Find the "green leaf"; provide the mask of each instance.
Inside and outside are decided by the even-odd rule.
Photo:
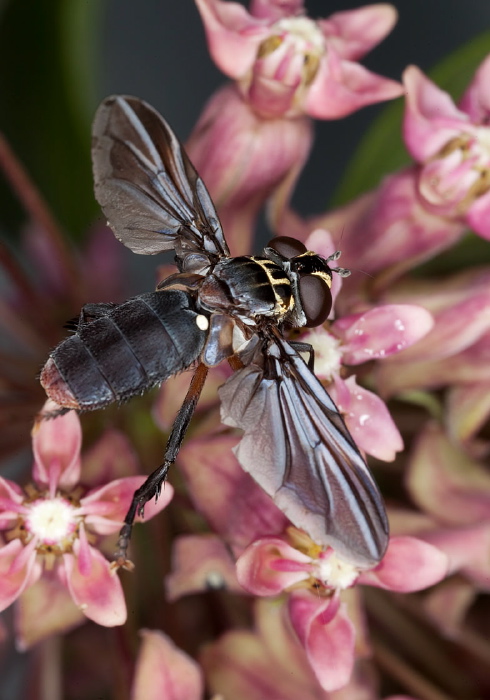
[[[404,101],[400,99],[386,107],[364,135],[356,152],[345,170],[342,180],[333,198],[333,205],[339,206],[377,186],[381,179],[388,174],[408,164],[410,160],[404,146],[401,134],[401,128],[404,106]],[[432,80],[456,99],[460,97],[471,80],[476,69],[490,51],[490,32],[485,32],[455,51],[436,66],[429,74]]]

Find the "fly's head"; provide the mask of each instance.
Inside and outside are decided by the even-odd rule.
[[[313,252],[308,250],[302,242],[286,236],[280,236],[271,240],[263,253],[283,268],[291,282],[295,303],[295,307],[289,320],[294,327],[315,327],[325,322],[329,315],[332,307],[332,271],[344,277],[350,274],[349,270],[337,267],[330,267],[329,263],[338,259],[340,255],[339,250],[326,259]]]

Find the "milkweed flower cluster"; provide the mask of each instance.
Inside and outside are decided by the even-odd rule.
[[[397,13],[389,4],[376,4],[314,20],[306,16],[302,0],[251,0],[248,8],[229,0],[196,0],[212,59],[230,81],[210,97],[185,147],[217,206],[232,255],[250,254],[257,215],[267,203],[273,235],[296,235],[325,259],[340,248],[346,265],[364,271],[331,280],[334,310],[326,323],[294,337],[314,347],[315,372],[333,398],[360,450],[370,458],[387,504],[391,535],[384,558],[371,569],[354,565],[295,526],[239,464],[233,452],[241,437],[220,422],[219,388],[232,372],[225,364],[212,369],[175,469],[158,499],[145,505],[145,521],[165,509],[165,525],[148,523],[132,551],[136,566],[132,573],[118,572],[109,559],[134,491],[143,483],[133,448],[148,471],[161,461],[162,433],[168,433],[189,383],[187,372],[167,380],[156,397],[128,404],[99,421],[69,413],[36,422],[32,437],[33,467],[30,484],[22,488],[10,479],[0,477],[0,609],[14,608],[14,622],[1,628],[0,638],[14,636],[18,649],[41,649],[51,673],[61,673],[63,661],[53,653],[52,639],[62,639],[80,666],[64,676],[68,697],[95,697],[110,689],[137,700],[199,700],[204,697],[261,700],[414,700],[483,697],[490,689],[485,671],[490,660],[484,629],[488,626],[490,519],[490,482],[486,464],[490,448],[486,427],[490,416],[490,267],[485,263],[435,278],[429,267],[442,251],[449,251],[472,229],[482,240],[490,239],[490,57],[485,58],[458,104],[415,66],[407,68],[400,83],[368,71],[359,61],[393,29]],[[11,377],[2,371],[1,396],[23,416],[42,405],[25,376],[59,338],[56,329],[86,301],[120,301],[122,276],[112,235],[101,229],[77,264],[54,236],[36,227],[28,237],[28,253],[41,266],[49,303],[43,320],[28,311],[35,291],[8,254],[2,257],[13,287],[0,311],[0,319],[14,341]],[[313,119],[340,119],[367,105],[404,96],[403,139],[413,162],[349,204],[304,219],[290,205],[291,195],[313,145]],[[106,265],[96,277],[97,298],[83,299],[94,256]],[[12,452],[23,440],[12,428]],[[83,424],[88,447],[81,454]],[[0,417],[6,423],[10,414],[1,406]],[[57,412],[48,402],[42,414]]]

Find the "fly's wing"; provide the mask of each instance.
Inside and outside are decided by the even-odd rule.
[[[236,455],[241,465],[273,499],[294,525],[306,531],[316,543],[331,546],[344,559],[361,568],[373,567],[381,560],[388,544],[388,525],[382,498],[375,483],[338,410],[323,386],[292,347],[284,340],[278,338],[266,351],[263,368],[253,363],[238,371],[220,388],[223,423],[243,429],[245,434],[236,449]]]
[[[191,255],[215,261],[217,257],[228,256],[229,252],[215,208],[205,186],[191,163],[182,146],[167,123],[151,106],[135,97],[123,96],[111,96],[104,100],[98,109],[93,124],[92,158],[96,197],[117,238],[134,252],[140,254],[154,254],[174,248],[181,259]]]

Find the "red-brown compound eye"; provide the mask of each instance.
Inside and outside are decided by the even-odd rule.
[[[306,274],[299,277],[299,294],[301,303],[306,319],[306,327],[314,327],[320,325],[326,321],[332,307],[332,298],[331,291],[325,279],[317,275],[311,274]]]
[[[293,238],[284,236],[274,237],[267,246],[272,248],[281,255],[287,259],[291,259],[299,255],[304,254],[307,250],[303,243]]]

